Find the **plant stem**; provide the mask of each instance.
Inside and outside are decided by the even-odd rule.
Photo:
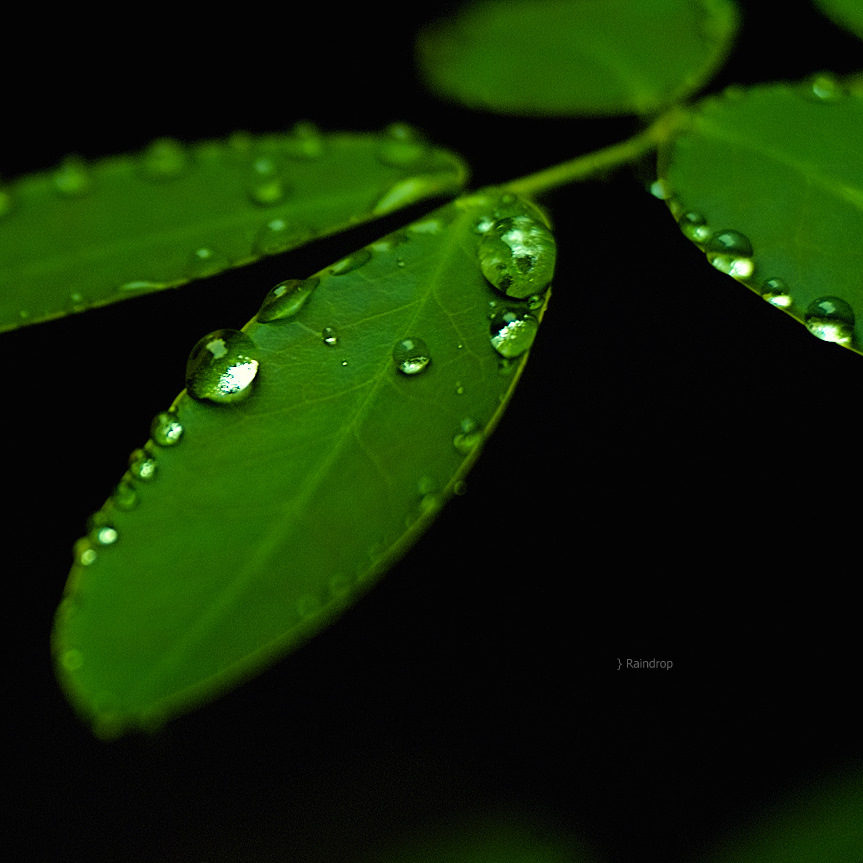
[[[685,109],[676,106],[660,116],[648,127],[628,139],[598,150],[588,153],[538,172],[515,179],[502,185],[509,191],[524,196],[534,196],[563,185],[588,179],[635,160],[654,149],[680,128],[689,116]]]

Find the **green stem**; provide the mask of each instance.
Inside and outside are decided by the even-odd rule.
[[[654,149],[682,127],[689,115],[683,108],[675,107],[659,117],[648,127],[630,138],[599,150],[588,153],[538,172],[515,179],[502,185],[507,190],[523,196],[535,196],[560,186],[593,178],[609,170],[634,161]]]

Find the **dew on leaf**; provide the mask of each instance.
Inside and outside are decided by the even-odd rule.
[[[257,314],[257,320],[262,323],[266,323],[293,318],[303,307],[320,281],[316,276],[305,280],[290,279],[280,282],[272,288],[265,298]]]
[[[124,477],[117,485],[111,494],[110,499],[113,505],[119,509],[125,511],[130,511],[136,508],[140,502],[139,496],[131,477]]]
[[[785,309],[790,308],[792,301],[787,283],[780,278],[771,278],[764,281],[761,286],[761,294],[763,298],[772,305],[778,308]]]
[[[427,345],[424,340],[416,337],[409,337],[400,341],[394,346],[392,354],[397,369],[404,374],[410,376],[418,374],[427,368],[431,361],[431,356]]]
[[[496,311],[492,316],[490,326],[490,338],[492,346],[503,358],[512,359],[522,355],[530,348],[537,334],[539,323],[536,317],[529,313],[523,313],[509,309]]]
[[[230,265],[229,258],[211,247],[200,247],[193,252],[187,265],[187,275],[192,278],[201,278],[217,274],[227,269]]]
[[[143,449],[136,449],[131,454],[129,458],[129,472],[131,476],[140,481],[149,482],[155,478],[158,468],[158,462],[154,455]]]
[[[462,455],[467,455],[479,445],[483,438],[482,430],[473,418],[466,418],[461,421],[458,430],[453,438],[453,445],[457,452]]]
[[[500,219],[485,233],[479,247],[479,259],[482,272],[495,288],[509,296],[521,299],[543,292],[550,282],[553,275],[556,256],[556,244],[553,236],[546,226],[526,214]]]
[[[182,438],[185,430],[176,413],[170,410],[160,412],[152,419],[150,430],[151,436],[154,443],[163,447],[171,447],[177,445]]]
[[[847,87],[829,72],[820,72],[813,75],[803,84],[804,94],[813,101],[824,103],[835,103],[844,100],[848,93]]]
[[[265,255],[279,254],[301,244],[312,236],[314,232],[309,228],[298,226],[280,217],[269,221],[259,230],[254,239],[254,249],[258,254]]]
[[[344,275],[358,269],[367,263],[372,257],[372,252],[367,248],[363,248],[345,257],[331,266],[330,273],[334,275]]]
[[[738,231],[730,229],[726,229],[715,233],[711,236],[706,248],[708,261],[719,271],[738,279],[745,279],[752,275],[754,268],[754,263],[752,259],[753,251],[751,243],[745,235]]]
[[[64,158],[54,171],[52,176],[52,180],[55,190],[62,195],[68,197],[78,197],[88,193],[92,186],[92,179],[89,168],[83,158],[77,155],[71,155]]]
[[[319,128],[313,123],[309,121],[300,121],[293,126],[291,138],[287,140],[283,148],[285,153],[292,158],[307,160],[320,158],[324,151],[324,138]]]
[[[146,179],[157,180],[168,180],[176,178],[185,173],[189,165],[189,156],[184,145],[175,139],[171,138],[159,138],[150,143],[141,156],[141,170]]]
[[[326,345],[334,346],[339,342],[339,337],[336,329],[332,326],[327,326],[322,329],[321,336],[322,340]]]
[[[704,216],[698,212],[692,211],[687,211],[682,214],[678,220],[678,225],[684,235],[691,241],[700,244],[707,242],[711,235],[711,233]]]
[[[229,404],[242,401],[249,396],[259,369],[256,346],[250,337],[241,331],[226,328],[211,332],[197,342],[190,353],[186,369],[186,383],[189,394],[196,399],[221,404]]]
[[[831,296],[824,296],[815,300],[807,307],[804,317],[804,322],[810,333],[825,341],[837,343],[844,346],[850,345],[853,337],[855,318],[853,311],[847,302],[839,298]]]
[[[378,157],[384,164],[395,167],[411,167],[422,159],[428,153],[428,144],[418,130],[406,123],[396,122],[388,126],[383,136],[377,152]]]

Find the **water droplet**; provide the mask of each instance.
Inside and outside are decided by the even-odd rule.
[[[463,395],[465,391],[464,384],[460,381],[455,381],[455,393],[458,395]]]
[[[276,164],[271,158],[263,156],[255,160],[252,167],[252,175],[247,185],[247,193],[252,201],[261,206],[272,206],[284,200],[290,190],[289,185]]]
[[[327,326],[322,329],[321,337],[324,343],[330,346],[335,346],[338,342],[339,339],[338,334],[335,328],[331,326]]]
[[[158,462],[154,455],[143,449],[137,449],[131,453],[129,460],[129,472],[131,476],[140,481],[149,482],[155,478],[158,468]]]
[[[367,263],[372,257],[371,249],[363,248],[347,256],[334,264],[330,269],[330,273],[334,275],[344,275],[358,269]]]
[[[87,308],[87,302],[83,294],[77,291],[74,291],[70,293],[68,301],[68,307],[71,311],[76,312],[81,311]]]
[[[490,325],[491,343],[495,350],[504,358],[511,359],[520,356],[530,348],[538,332],[539,322],[533,315],[513,310],[502,310],[493,314]]]
[[[88,538],[95,546],[104,547],[113,545],[119,540],[119,533],[104,513],[99,512],[90,517],[88,528]]]
[[[694,211],[687,211],[682,214],[678,220],[678,225],[684,235],[691,241],[700,244],[706,243],[710,238],[711,232],[703,215]]]
[[[666,180],[662,178],[658,178],[651,183],[649,189],[651,194],[660,200],[664,201],[671,197],[671,193],[670,188]]]
[[[519,215],[498,220],[490,230],[486,232],[480,244],[479,259],[482,272],[493,286],[509,296],[521,299],[543,292],[552,279],[556,257],[556,245],[553,235],[544,225],[527,215]]]
[[[111,495],[110,499],[114,506],[124,511],[130,511],[136,508],[140,502],[140,498],[130,475],[121,479]]]
[[[387,127],[377,151],[378,158],[385,164],[395,167],[411,167],[421,160],[429,151],[428,144],[418,130],[406,123],[396,122]]]
[[[411,234],[439,234],[443,229],[444,225],[442,220],[437,217],[432,217],[419,221],[410,224],[407,229]]]
[[[194,251],[187,266],[187,275],[192,278],[202,278],[220,273],[230,266],[230,260],[224,255],[210,247],[201,247]]]
[[[166,137],[153,140],[142,154],[141,163],[144,176],[152,180],[169,180],[179,177],[188,169],[189,159],[185,146],[175,139]]]
[[[119,285],[118,290],[123,293],[152,292],[168,287],[168,283],[144,280],[127,281]]]
[[[762,297],[768,302],[778,308],[785,309],[790,308],[792,301],[788,286],[785,281],[779,278],[772,278],[764,281],[761,288]]]
[[[84,663],[84,658],[82,653],[79,649],[73,648],[69,648],[62,653],[61,660],[61,664],[66,671],[75,671],[80,669]]]
[[[265,255],[279,254],[300,245],[312,237],[314,233],[311,228],[300,226],[281,218],[269,220],[257,234],[254,241],[254,249],[258,254]]]
[[[416,375],[428,367],[431,361],[431,356],[427,345],[422,339],[415,337],[409,337],[400,341],[394,346],[392,354],[395,364],[399,371],[406,375]]]
[[[462,455],[468,455],[475,447],[481,443],[483,436],[482,431],[477,422],[469,417],[461,421],[459,428],[453,439],[453,444],[456,450]]]
[[[161,447],[169,447],[177,445],[182,438],[185,430],[176,413],[170,410],[158,413],[152,421],[150,431],[153,442]]]
[[[824,296],[815,300],[807,307],[804,317],[804,321],[807,328],[813,335],[825,341],[837,343],[844,346],[850,345],[854,335],[855,318],[852,308],[847,302],[839,298],[831,296]]]
[[[225,404],[240,402],[249,396],[259,369],[256,346],[250,337],[241,331],[226,328],[213,331],[199,340],[190,353],[186,369],[186,382],[189,394],[196,399]]]
[[[824,103],[833,103],[841,101],[848,95],[848,89],[829,72],[820,72],[811,76],[804,84],[804,94],[814,101]]]
[[[272,288],[265,298],[257,315],[257,320],[262,323],[266,323],[293,318],[303,307],[321,280],[316,277],[303,280],[292,279],[281,282]]]
[[[78,155],[71,155],[64,158],[54,171],[52,177],[53,184],[57,192],[67,197],[77,197],[88,193],[92,186],[92,179],[88,168],[83,158]]]
[[[97,560],[98,556],[96,549],[88,538],[81,538],[74,543],[73,552],[73,557],[76,562],[83,566],[90,566]]]
[[[307,121],[302,121],[295,124],[292,130],[292,137],[285,142],[284,150],[287,155],[293,158],[309,160],[318,158],[324,153],[324,138],[319,129],[314,123]]]
[[[728,229],[714,233],[711,237],[706,248],[708,260],[716,269],[735,278],[744,279],[752,275],[754,268],[752,244],[745,235],[735,230]]]
[[[422,198],[432,195],[443,185],[447,185],[446,179],[442,184],[441,176],[429,175],[420,175],[406,178],[397,182],[386,191],[374,204],[371,212],[376,215],[381,215],[406,206]]]

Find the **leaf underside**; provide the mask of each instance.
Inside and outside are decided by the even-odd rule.
[[[536,116],[567,116],[650,115],[696,92],[712,76],[726,58],[740,23],[737,8],[731,0],[536,0],[482,0],[466,7],[455,16],[435,23],[421,33],[417,43],[417,63],[427,85],[439,95],[476,109]]]
[[[259,351],[260,370],[249,399],[237,404],[211,404],[181,392],[172,407],[186,432],[177,446],[164,447],[150,440],[143,449],[159,462],[151,481],[126,475],[124,493],[114,495],[94,518],[94,531],[110,531],[110,544],[101,547],[92,532],[76,546],[76,558],[56,620],[53,643],[60,679],[72,703],[100,735],[111,736],[133,726],[156,723],[208,700],[291,650],[349,605],[424,531],[474,460],[510,397],[527,355],[503,359],[490,343],[490,312],[506,308],[541,320],[548,299],[512,300],[492,288],[478,265],[478,247],[501,196],[491,189],[458,199],[316,275],[321,280],[296,316],[264,323],[256,317],[243,329]],[[392,348],[408,337],[426,343],[431,362],[418,373],[406,375],[396,365]],[[518,208],[545,219],[532,205],[518,200]]]
[[[863,353],[863,248],[858,240],[863,233],[863,154],[858,143],[863,139],[863,96],[852,94],[830,76],[817,76],[805,82],[764,85],[745,90],[732,89],[697,106],[686,129],[659,150],[658,173],[666,188],[669,207],[685,233],[711,256],[711,236],[730,229],[739,232],[751,242],[752,253],[742,269],[728,274],[804,324],[809,310],[822,297],[836,297],[848,304],[854,314],[853,335],[842,345]],[[785,298],[775,290],[777,283],[787,288]]]
[[[160,138],[140,153],[105,158],[88,164],[72,156],[52,171],[30,174],[0,187],[0,332],[172,287],[293,248],[424,199],[457,192],[465,182],[467,170],[459,157],[430,145],[406,126],[397,123],[381,134],[321,133],[307,124],[299,124],[291,134],[257,135],[236,133],[227,139],[187,144]]]

